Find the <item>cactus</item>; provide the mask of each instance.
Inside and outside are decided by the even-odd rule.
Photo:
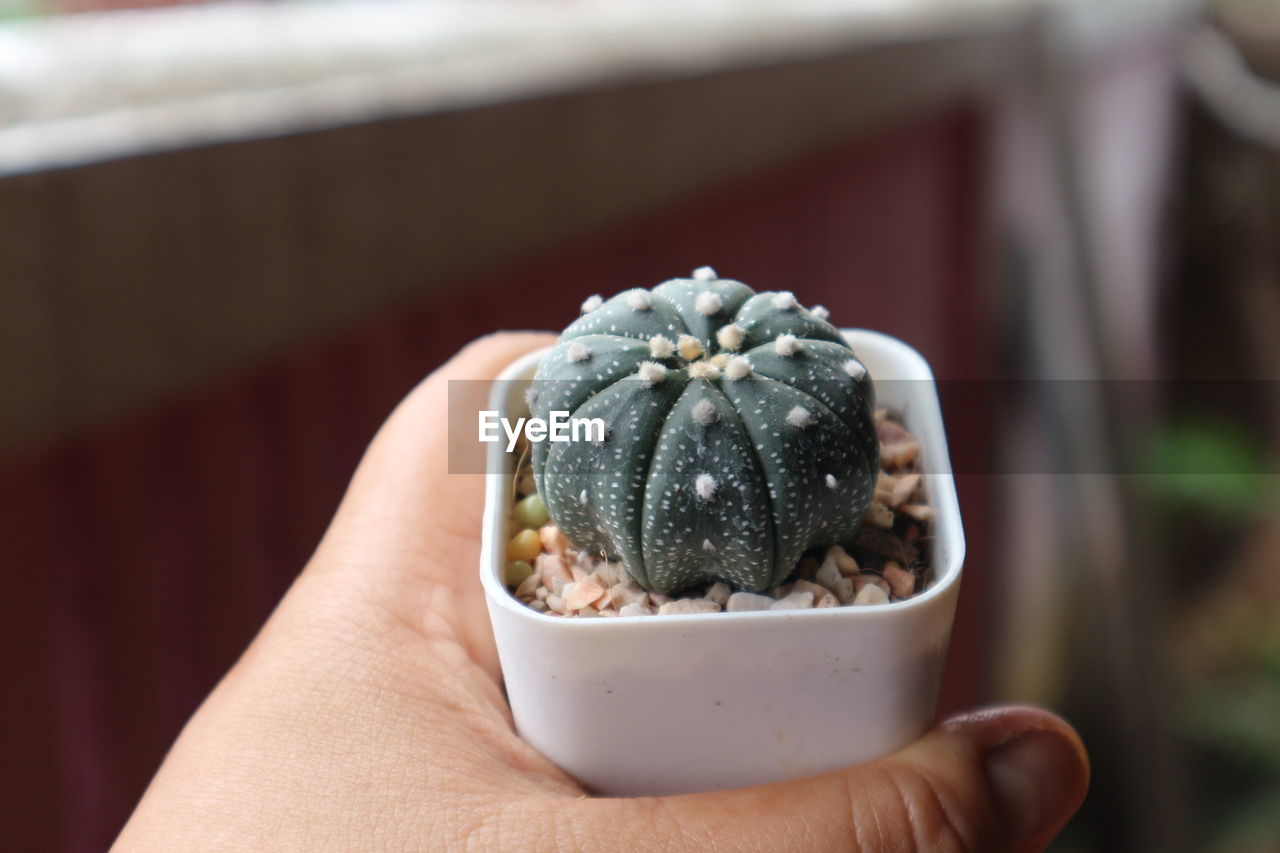
[[[541,363],[528,397],[535,418],[566,410],[576,418],[602,418],[608,426],[603,441],[540,442],[533,445],[533,476],[551,517],[577,549],[619,560],[631,577],[648,590],[671,594],[718,579],[742,590],[761,591],[782,583],[807,549],[851,541],[875,488],[879,450],[874,420],[874,392],[866,370],[821,308],[803,309],[790,292],[759,293],[704,266],[689,279],[673,279],[650,290],[632,289],[605,301],[593,296]]]

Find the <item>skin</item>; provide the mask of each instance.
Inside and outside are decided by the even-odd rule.
[[[1088,763],[1081,741],[1066,723],[1045,711],[1022,707],[989,709],[946,720],[912,746],[877,762],[804,779],[748,789],[664,798],[597,799],[514,735],[477,573],[483,477],[450,474],[446,434],[447,380],[491,378],[519,355],[551,342],[545,334],[501,334],[473,343],[409,394],[376,436],[314,556],[244,654],[188,722],[118,839],[115,850],[665,850],[1022,851],[1042,849],[1077,809],[1088,785]]]

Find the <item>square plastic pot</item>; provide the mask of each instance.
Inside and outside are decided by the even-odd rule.
[[[802,776],[872,760],[901,748],[925,732],[934,718],[961,575],[964,540],[934,379],[927,363],[915,350],[892,337],[864,330],[846,330],[845,336],[877,384],[877,406],[897,411],[921,443],[926,496],[934,511],[933,584],[911,599],[890,604],[822,609],[570,620],[539,614],[515,600],[501,582],[515,460],[498,442],[490,448],[480,571],[516,729],[522,738],[594,792],[606,795],[661,795],[746,786]],[[490,407],[507,416],[524,415],[523,394],[545,350],[519,359],[498,378]]]

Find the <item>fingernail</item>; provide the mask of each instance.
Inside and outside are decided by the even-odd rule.
[[[994,798],[1006,821],[1011,839],[1016,843],[1024,843],[1035,839],[1047,830],[1055,828],[1076,805],[1075,800],[1081,772],[1081,760],[1075,746],[1059,734],[1049,731],[1037,731],[1022,735],[995,747],[986,755],[985,770]]]

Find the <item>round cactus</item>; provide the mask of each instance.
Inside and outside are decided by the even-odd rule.
[[[615,558],[646,589],[670,594],[717,579],[743,590],[762,591],[783,582],[805,550],[851,540],[874,491],[880,452],[874,422],[874,392],[866,370],[821,308],[805,310],[789,292],[757,293],[704,267],[687,279],[673,279],[650,290],[632,289],[607,300],[592,297],[541,363],[528,397],[535,418],[566,410],[575,418],[601,418],[607,426],[603,440],[535,443],[533,447],[533,476],[553,520],[578,549]]]

